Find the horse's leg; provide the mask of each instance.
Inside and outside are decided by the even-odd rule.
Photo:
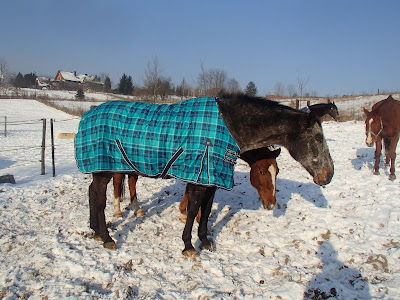
[[[122,217],[122,213],[120,207],[120,202],[123,200],[122,197],[124,185],[124,181],[125,175],[123,174],[118,173],[114,173],[113,176],[114,199],[113,205],[114,209],[114,213],[113,216],[116,217]]]
[[[382,147],[382,138],[379,136],[376,141],[375,161],[374,166],[374,173],[375,175],[379,175],[379,169],[380,159]]]
[[[191,242],[192,234],[192,230],[193,224],[200,207],[204,210],[200,223],[199,227],[198,234],[201,244],[202,249],[206,249],[213,250],[210,242],[207,238],[207,223],[212,203],[216,188],[214,187],[207,187],[199,185],[192,184],[188,184],[187,187],[188,197],[187,214],[187,218],[185,227],[182,236],[184,243],[185,247],[182,252],[184,256],[189,257],[195,257],[199,255],[194,248]]]
[[[105,215],[104,211],[106,206],[106,197],[107,185],[112,177],[112,173],[105,172],[103,173],[93,173],[93,180],[89,188],[89,194],[90,216],[90,226],[95,232],[95,239],[101,239],[104,243],[104,247],[110,249],[116,249],[115,243],[110,236],[106,226]]]
[[[188,185],[186,185],[185,192],[179,206],[180,214],[179,220],[184,223],[186,223],[187,217],[186,211],[188,203],[188,196],[189,198],[188,189]]]
[[[185,192],[179,206],[180,214],[179,220],[184,223],[186,223],[187,217],[186,213],[188,202],[188,188],[186,185]],[[201,213],[201,208],[199,208],[198,215],[197,213],[196,220],[199,224],[200,223]]]
[[[128,177],[129,186],[130,194],[130,204],[134,211],[134,214],[138,217],[142,217],[144,216],[144,212],[141,209],[138,202],[136,190],[136,184],[138,179],[138,175],[134,174],[129,174]]]
[[[390,164],[391,163],[389,179],[393,181],[394,180],[396,179],[395,170],[395,169],[396,149],[399,138],[399,132],[397,135],[391,138],[390,145],[388,152],[388,156],[390,160]]]
[[[388,167],[390,164],[389,150],[390,146],[390,140],[392,139],[388,138],[384,138],[383,140],[383,144],[385,149],[385,167]]]
[[[199,210],[196,220],[197,219],[199,223],[198,232],[198,236],[201,242],[200,247],[202,250],[206,249],[210,251],[214,251],[214,249],[211,243],[207,237],[209,233],[207,226],[209,217],[211,212],[214,196],[216,191],[216,187],[208,187],[205,195],[201,205],[201,214]],[[200,216],[200,222],[198,219]]]

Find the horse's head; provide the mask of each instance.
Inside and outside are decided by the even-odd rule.
[[[334,173],[334,166],[322,129],[321,123],[313,113],[309,113],[304,121],[299,125],[299,129],[297,136],[293,138],[293,140],[287,147],[292,157],[299,162],[313,177],[314,182],[319,185],[327,185],[331,180]]]
[[[339,121],[340,119],[340,117],[338,109],[334,102],[329,102],[329,112],[328,112],[331,117],[336,121]]]
[[[256,162],[251,166],[250,175],[250,181],[253,187],[256,188],[261,199],[263,207],[266,209],[271,210],[273,209],[276,203],[276,177],[279,171],[276,161],[276,159],[264,159]]]
[[[268,147],[264,147],[262,148],[256,149],[245,152],[241,154],[241,158],[247,162],[251,166],[250,175],[250,181],[253,187],[256,188],[261,199],[263,207],[266,209],[271,210],[273,209],[276,203],[276,177],[279,171],[276,161],[276,159],[279,155],[281,151],[281,148],[275,149]]]
[[[366,116],[365,122],[366,130],[366,142],[367,146],[372,147],[381,133],[383,129],[382,119],[380,117],[378,113],[378,109],[376,109],[370,112],[367,109],[363,108],[364,109],[364,113]]]

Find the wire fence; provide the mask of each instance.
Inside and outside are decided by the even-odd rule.
[[[39,162],[41,166],[41,175],[45,174],[46,149],[51,151],[51,158],[53,177],[55,176],[55,151],[56,147],[54,137],[54,127],[55,119],[49,119],[50,127],[50,144],[46,143],[47,129],[48,119],[15,120],[11,121],[6,117],[0,117],[0,136],[2,130],[4,133],[4,137],[8,140],[7,136],[12,132],[16,132],[16,134],[23,134],[22,131],[29,130],[36,132],[38,136],[37,140],[38,140],[37,144],[30,142],[29,144],[21,143],[9,145],[3,142],[0,148],[0,153],[3,157],[8,155],[3,154],[11,154],[13,157],[18,156],[18,162],[38,163]],[[66,122],[80,119],[76,117],[68,118],[67,119],[57,120],[57,122]],[[30,157],[37,157],[35,158],[24,158],[29,151]],[[75,143],[72,140],[71,142],[63,143],[63,145]],[[39,144],[40,137],[39,136],[41,130],[42,132],[41,139],[41,143]]]

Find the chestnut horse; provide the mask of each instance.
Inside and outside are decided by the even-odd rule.
[[[260,98],[243,95],[228,95],[214,100],[219,114],[212,120],[219,123],[209,123],[204,126],[208,129],[218,128],[218,134],[224,134],[221,120],[226,127],[241,153],[274,144],[280,145],[288,149],[290,155],[308,171],[317,185],[327,185],[331,180],[334,173],[334,167],[324,135],[320,121],[313,113],[307,114],[275,102]],[[119,102],[114,104],[105,103],[85,113],[80,123],[75,144],[77,163],[82,172],[92,172],[93,180],[89,188],[90,226],[94,231],[96,239],[102,240],[105,248],[116,249],[116,244],[109,234],[107,229],[104,211],[106,204],[106,193],[107,185],[116,170],[104,171],[101,164],[115,161],[116,157],[107,157],[107,153],[114,155],[118,149],[123,157],[118,156],[118,162],[126,161],[127,166],[131,167],[132,173],[138,173],[132,160],[141,158],[125,151],[126,147],[119,138],[120,127],[124,124],[120,120],[128,118],[133,121],[137,119],[132,108],[124,109],[124,116],[111,113],[108,118],[106,109],[110,107],[115,110],[116,106],[121,107],[123,103]],[[188,201],[187,212],[187,220],[181,237],[184,243],[183,255],[187,257],[195,257],[199,255],[192,244],[192,228],[196,215],[201,207],[201,217],[198,229],[198,236],[200,240],[200,249],[215,250],[207,236],[207,225],[216,189],[221,185],[190,181],[187,186]],[[194,107],[204,107],[203,102],[211,100],[202,98],[185,101],[168,107],[161,105],[140,104],[148,111],[157,111],[170,110],[168,118],[174,117],[177,121],[182,114],[179,108],[188,103]],[[221,145],[221,143],[214,144],[214,135],[211,131],[211,138],[204,139],[201,143],[205,149],[205,156],[199,157],[202,164],[217,163],[211,160],[205,160],[213,150],[213,146]],[[176,142],[192,142],[195,136],[185,136],[192,125],[185,127],[181,123],[176,125],[174,133],[176,137]],[[92,168],[85,168],[85,162],[90,162],[92,158],[84,156],[88,153],[98,153],[97,157],[101,159]],[[204,173],[204,176],[219,174],[215,179],[229,183],[233,175],[229,174],[215,173]],[[225,164],[235,163],[232,157],[236,154],[227,148],[226,152],[228,156],[224,160]],[[213,113],[208,110],[197,111],[191,110],[190,114],[196,116],[205,113],[209,116]],[[159,177],[167,177],[172,165],[168,165],[162,172]],[[174,161],[186,150],[182,149],[174,157]],[[199,181],[207,178],[196,174]],[[102,146],[107,146],[106,151],[99,152]],[[128,133],[130,128],[124,128],[123,134]],[[153,120],[151,126],[156,127],[157,123]],[[98,138],[89,135],[99,133]],[[97,123],[89,124],[94,119]],[[176,135],[181,132],[181,139]],[[91,137],[84,141],[85,136]]]
[[[276,177],[279,172],[276,160],[282,150],[280,148],[274,149],[271,147],[263,147],[265,148],[251,150],[241,154],[240,157],[251,167],[250,172],[250,181],[253,187],[257,189],[259,195],[264,209],[272,210],[276,203]],[[115,173],[113,176],[114,198],[114,217],[122,217],[122,213],[120,207],[120,202],[122,201],[123,197],[124,182],[125,174]],[[128,175],[129,180],[130,200],[130,204],[133,209],[136,216],[140,217],[144,216],[144,212],[140,208],[136,194],[136,184],[138,176],[134,174]],[[186,213],[188,198],[187,187],[179,206],[180,212],[179,219],[184,223],[186,223]],[[199,210],[199,212],[196,219],[199,224],[201,215]]]
[[[389,97],[373,105],[371,112],[364,108],[363,107],[366,117],[365,123],[366,127],[366,142],[367,146],[371,147],[376,144],[374,171],[374,175],[379,175],[379,168],[382,145],[382,139],[384,143],[386,154],[386,165],[390,165],[390,171],[389,180],[396,180],[395,169],[396,149],[399,138],[400,128],[400,102],[394,99],[393,99],[391,95]]]
[[[273,149],[270,147],[263,147],[263,148],[251,150],[243,153],[239,156],[250,166],[250,181],[252,186],[257,189],[259,195],[264,209],[272,210],[276,203],[276,177],[279,172],[276,160],[282,149]],[[188,193],[186,187],[185,193],[179,207],[180,211],[180,220],[185,223],[187,218],[186,212],[188,201]],[[199,210],[196,220],[200,223],[201,211]]]

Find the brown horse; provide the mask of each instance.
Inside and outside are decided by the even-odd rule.
[[[269,147],[263,147],[263,148],[251,150],[243,153],[239,156],[250,166],[250,181],[253,187],[257,189],[259,195],[264,209],[272,210],[276,203],[276,177],[279,172],[276,160],[282,149],[272,149]],[[180,220],[185,223],[187,217],[186,212],[188,201],[188,187],[186,187],[184,195],[179,207],[180,211]],[[196,218],[199,223],[200,221],[201,213],[200,210]]]
[[[259,195],[264,209],[272,210],[276,203],[276,177],[279,172],[276,160],[282,150],[280,148],[274,149],[271,147],[264,147],[264,148],[252,150],[243,153],[239,156],[251,167],[250,174],[250,181],[253,187],[257,189]],[[114,197],[114,217],[122,217],[122,213],[120,207],[120,203],[123,199],[122,192],[123,194],[124,179],[125,175],[120,173],[116,173],[113,175]],[[134,174],[129,175],[130,203],[137,217],[141,217],[144,216],[144,212],[140,209],[136,194],[136,184],[138,176]],[[179,219],[185,223],[186,221],[186,210],[188,202],[188,187],[186,187],[184,195],[179,205],[180,213]],[[201,215],[200,210],[196,218],[199,223]]]
[[[389,97],[375,104],[372,108],[371,112],[364,108],[364,112],[366,116],[365,124],[366,126],[366,144],[371,147],[376,144],[374,172],[375,175],[379,175],[379,166],[382,147],[382,140],[383,138],[386,154],[386,164],[390,166],[390,172],[389,179],[392,180],[396,179],[395,170],[396,149],[399,138],[400,128],[400,102],[394,99],[393,99],[391,95]]]

